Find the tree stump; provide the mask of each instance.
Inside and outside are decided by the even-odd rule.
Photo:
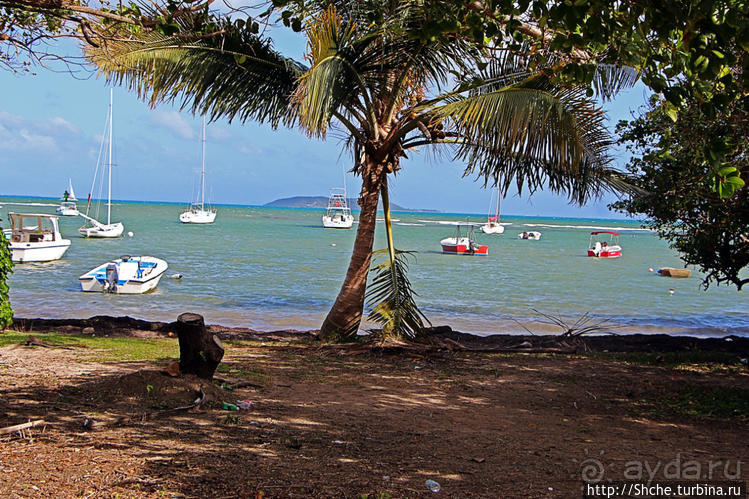
[[[176,331],[179,340],[180,354],[179,368],[182,374],[192,374],[205,379],[212,379],[215,372],[224,354],[224,348],[219,338],[207,331],[204,322],[204,318],[200,315],[192,313],[183,313],[177,318]]]

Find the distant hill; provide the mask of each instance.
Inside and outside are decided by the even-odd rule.
[[[278,199],[264,205],[268,207],[313,208],[318,208],[322,209],[327,208],[328,198],[323,196],[297,196],[293,197]],[[391,202],[391,211],[421,212],[436,212],[436,210],[416,209],[406,208]],[[347,198],[349,207],[354,211],[360,210],[355,198]],[[377,209],[382,210],[381,201]]]

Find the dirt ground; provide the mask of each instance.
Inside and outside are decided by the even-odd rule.
[[[691,370],[629,364],[596,356],[455,351],[401,352],[397,354],[322,346],[309,342],[230,345],[217,375],[230,383],[244,380],[252,384],[229,392],[212,383],[189,377],[171,377],[163,372],[168,362],[81,362],[81,350],[15,345],[0,348],[0,427],[43,418],[45,425],[0,437],[0,489],[2,497],[424,497],[580,497],[583,478],[613,480],[654,474],[654,479],[693,478],[696,465],[701,478],[746,480],[749,473],[749,422],[746,417],[707,417],[684,410],[685,394],[707,394],[736,389],[749,390],[749,369]],[[248,410],[227,411],[221,402],[252,401]],[[424,483],[428,478],[439,483],[442,491],[434,495]],[[205,400],[198,408],[181,411],[203,393]]]

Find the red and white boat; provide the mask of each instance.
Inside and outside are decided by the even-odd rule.
[[[461,226],[457,225],[455,236],[446,238],[440,241],[443,253],[465,255],[488,255],[488,246],[475,243],[474,238],[474,226],[471,225],[467,228],[465,236],[461,236]]]
[[[612,231],[593,231],[591,235],[589,243],[588,254],[589,257],[607,258],[615,258],[621,256],[621,248],[619,244],[619,234]],[[604,238],[596,237],[603,234],[609,236],[607,241],[600,241]]]

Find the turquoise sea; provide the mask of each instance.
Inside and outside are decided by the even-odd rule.
[[[16,266],[10,281],[12,306],[19,317],[84,318],[96,315],[127,315],[143,319],[171,321],[186,310],[204,315],[209,323],[266,330],[318,328],[335,298],[347,268],[357,225],[351,230],[322,229],[321,210],[219,205],[215,225],[185,225],[178,222],[182,204],[119,202],[113,204],[113,221],[122,221],[132,236],[110,241],[79,238],[80,217],[60,217],[61,232],[73,243],[61,261]],[[465,214],[394,212],[396,247],[417,252],[409,274],[423,310],[435,325],[448,324],[461,331],[477,334],[508,333],[552,333],[560,330],[544,323],[537,311],[572,322],[584,314],[609,321],[616,333],[664,333],[702,336],[749,335],[749,301],[732,287],[712,285],[708,291],[701,289],[701,274],[693,270],[689,279],[669,279],[647,271],[665,266],[681,267],[680,258],[653,234],[631,221],[506,216],[502,222],[512,222],[503,235],[485,235],[476,231],[477,242],[489,245],[489,257],[443,255],[438,241],[454,234],[455,227],[438,223],[466,220]],[[125,254],[158,256],[169,263],[167,274],[182,273],[182,280],[163,278],[154,294],[133,296],[81,293],[78,277],[97,265]],[[585,256],[591,229],[613,229],[621,232],[622,258],[601,261]],[[55,213],[53,207],[12,206],[16,202],[57,203],[53,199],[0,197],[2,225],[7,228],[7,211]],[[517,240],[518,232],[535,229],[543,233],[540,241]],[[379,226],[375,248],[385,247],[384,226]],[[469,220],[480,223],[486,216],[472,215]]]

